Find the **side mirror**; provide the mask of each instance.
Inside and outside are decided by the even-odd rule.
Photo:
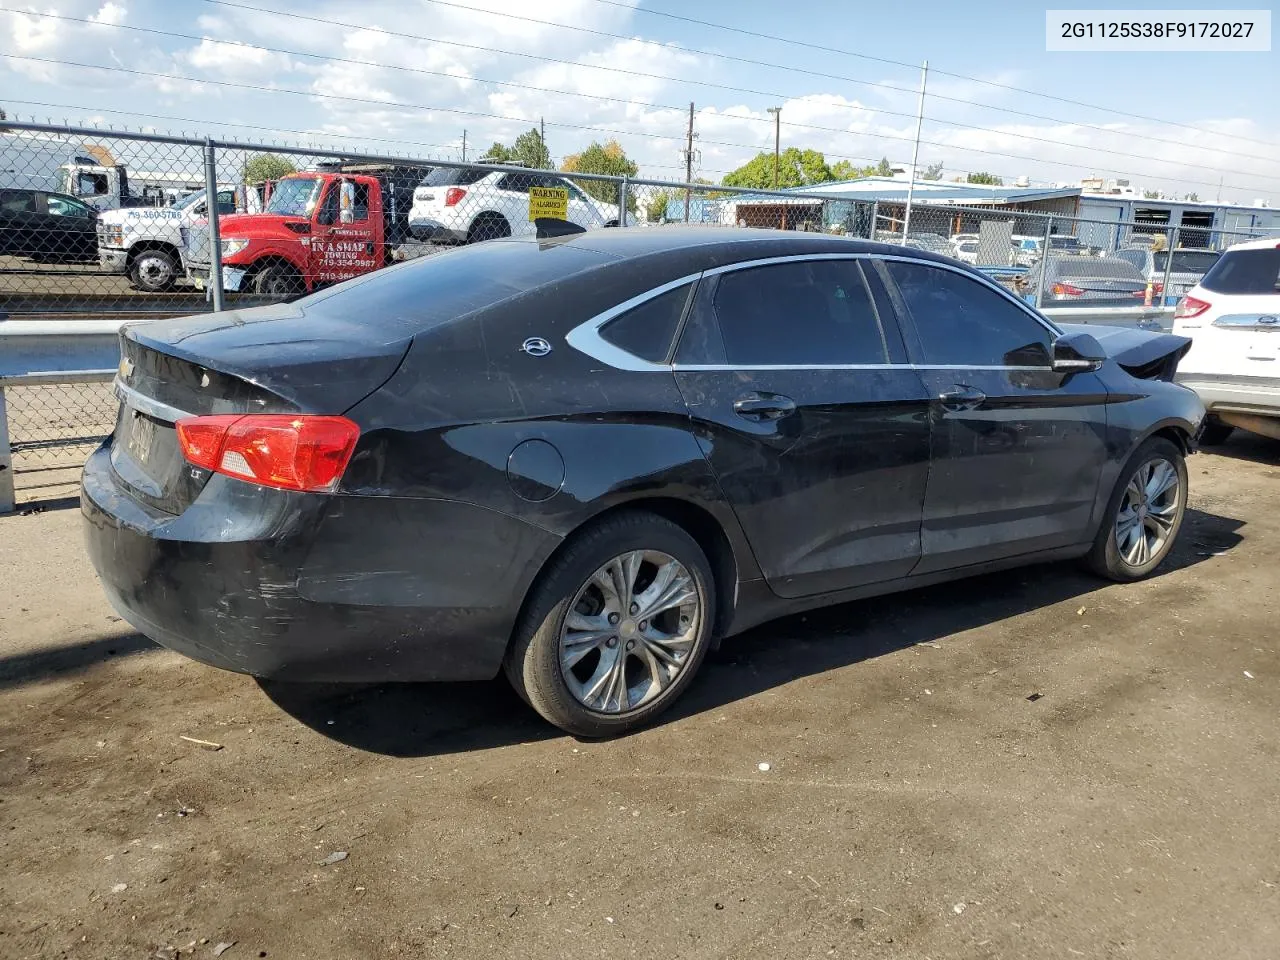
[[[1052,368],[1054,372],[1067,373],[1097,370],[1106,358],[1106,353],[1095,337],[1085,332],[1074,332],[1065,334],[1053,342],[1052,359]]]
[[[340,203],[339,222],[344,225],[348,225],[354,223],[354,210],[355,188],[353,183],[344,181],[341,185],[340,192]]]

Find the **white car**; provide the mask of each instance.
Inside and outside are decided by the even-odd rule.
[[[508,236],[534,234],[537,226],[529,219],[529,187],[556,187],[568,190],[567,220],[588,229],[619,225],[619,208],[591,197],[566,178],[549,172],[534,170],[518,173],[488,170],[482,167],[456,168],[439,167],[433,170],[415,190],[408,220],[410,231],[418,240],[451,243],[468,243]]]
[[[127,274],[138,289],[150,293],[167,291],[182,274],[181,228],[208,217],[204,191],[196,191],[168,208],[145,208],[133,207],[109,210],[100,214],[97,221],[97,234],[100,264],[105,272]],[[229,187],[218,190],[219,213],[235,212],[235,191]]]
[[[1236,427],[1280,440],[1280,240],[1274,238],[1247,242],[1230,247],[1176,306],[1173,333],[1192,338],[1192,346],[1178,367],[1177,380],[1196,391],[1210,415],[1201,441],[1206,444],[1222,443]]]

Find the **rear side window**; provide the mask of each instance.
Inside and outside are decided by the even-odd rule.
[[[422,186],[466,186],[476,183],[493,171],[474,168],[446,168],[442,167],[433,169],[421,182]]]
[[[636,357],[655,363],[664,362],[668,357],[672,341],[692,288],[689,284],[656,296],[605,324],[600,331],[601,338]]]
[[[1218,293],[1237,295],[1265,295],[1280,292],[1280,248],[1227,251],[1202,279],[1201,284],[1205,289]]]
[[[35,213],[35,193],[28,191],[0,191],[0,211],[7,213]]]
[[[779,264],[729,272],[720,277],[713,302],[729,365],[809,365],[886,364],[887,353],[880,323],[857,261],[822,260]]]
[[[886,264],[919,334],[925,364],[949,366],[1047,366],[1050,361],[1050,336],[1048,330],[1033,317],[999,294],[974,280],[954,272],[919,263],[890,261]]]

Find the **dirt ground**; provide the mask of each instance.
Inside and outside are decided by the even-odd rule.
[[[1191,459],[1192,508],[1177,551],[1163,574],[1142,585],[1105,585],[1066,565],[1039,567],[783,620],[726,643],[684,702],[660,726],[612,743],[577,742],[544,726],[500,683],[347,689],[263,686],[159,650],[113,617],[83,556],[75,508],[0,520],[0,958],[139,958],[183,956],[241,958],[540,957],[1243,958],[1280,957],[1280,642],[1277,638],[1280,444],[1238,437],[1218,452]],[[221,743],[215,752],[182,737]]]

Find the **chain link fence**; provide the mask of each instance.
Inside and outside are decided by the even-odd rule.
[[[1040,307],[1173,305],[1203,277],[1223,251],[1234,244],[1273,235],[1280,231],[1236,231],[1206,226],[1171,226],[1166,223],[1091,219],[1062,214],[1006,207],[967,207],[947,205],[913,205],[908,215],[904,204],[881,204],[877,205],[875,240],[941,253],[973,265]]]
[[[93,449],[114,429],[119,404],[108,381],[7,386],[3,390],[11,443],[13,477],[17,502],[43,501],[74,496],[77,492],[80,468]]]
[[[536,169],[481,162],[468,163],[8,122],[0,131],[0,319],[156,318],[280,302],[393,264],[477,242],[547,230],[675,227],[770,228],[869,238],[926,249],[974,264],[1030,301],[1045,306],[1171,304],[1197,281],[1226,246],[1258,236],[1214,227],[1081,219],[1068,199],[1060,211],[999,206],[974,208],[853,199],[827,193],[755,190]],[[115,405],[105,385],[10,387],[10,421],[19,489],[44,490],[44,479],[77,467],[91,443],[111,430]]]

